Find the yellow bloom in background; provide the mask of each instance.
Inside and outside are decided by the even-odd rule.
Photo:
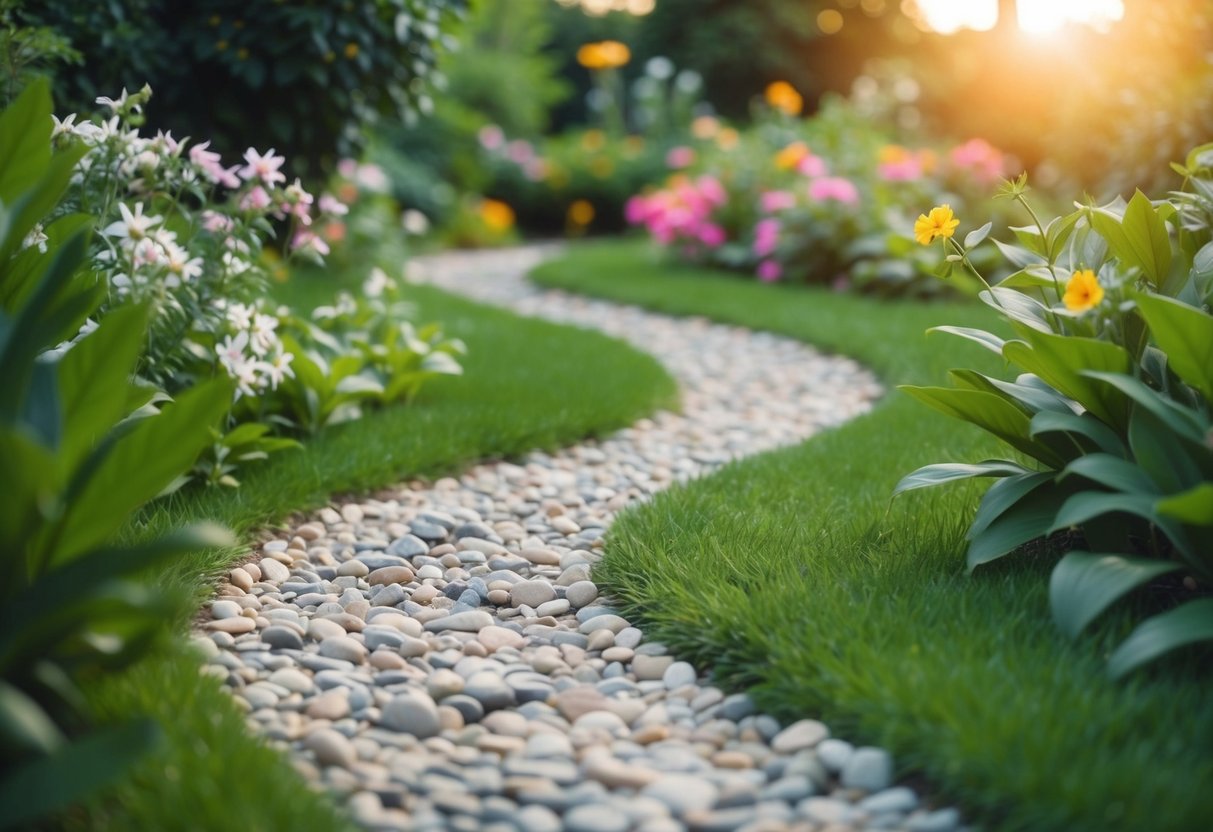
[[[360,51],[358,43],[350,42],[344,46],[343,53],[346,58],[351,60],[357,57]]]
[[[583,134],[581,140],[581,145],[584,150],[592,152],[602,149],[606,143],[606,138],[604,132],[599,129],[590,129]]]
[[[614,163],[609,157],[603,156],[599,156],[592,159],[589,164],[589,170],[594,177],[600,179],[605,179],[611,176],[615,171],[615,167]]]
[[[740,142],[740,134],[736,129],[729,127],[720,128],[716,138],[717,145],[721,150],[730,151],[736,148]]]
[[[479,209],[481,220],[491,229],[499,232],[509,230],[515,223],[515,213],[509,205],[499,200],[486,198],[481,201]]]
[[[1105,296],[1105,292],[1093,270],[1087,269],[1074,272],[1072,278],[1068,281],[1063,298],[1063,303],[1070,311],[1083,313],[1099,305]]]
[[[599,70],[619,68],[625,65],[630,61],[631,55],[629,48],[623,43],[611,40],[594,43],[588,43],[583,45],[578,49],[577,56],[578,63],[590,70]]]
[[[592,204],[587,200],[583,199],[579,199],[570,204],[568,209],[567,216],[569,223],[582,227],[587,226],[592,222],[595,217],[595,210]]]
[[[960,222],[956,219],[950,205],[946,204],[932,208],[929,214],[920,215],[914,225],[914,236],[916,241],[923,245],[929,245],[937,239],[944,239],[951,238]]]
[[[881,146],[878,155],[878,161],[882,164],[895,164],[904,162],[911,157],[911,152],[903,146],[892,144]]]
[[[775,81],[767,86],[764,95],[766,101],[769,106],[784,113],[789,116],[795,116],[800,114],[803,108],[803,98],[792,85],[785,81]]]
[[[789,170],[793,169],[806,157],[810,154],[810,149],[804,142],[795,142],[785,147],[776,154],[774,158],[774,162],[776,167],[782,170]]]
[[[692,135],[696,138],[702,140],[710,139],[716,136],[720,130],[720,122],[712,116],[705,115],[696,117],[692,122],[691,127]]]
[[[629,135],[624,140],[624,148],[628,155],[633,156],[639,155],[643,150],[645,145],[645,141],[643,137],[638,135]]]

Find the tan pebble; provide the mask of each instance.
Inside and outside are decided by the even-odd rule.
[[[581,531],[581,527],[573,520],[565,516],[557,516],[550,521],[551,527],[562,534],[567,535],[572,535]]]
[[[375,651],[370,655],[369,660],[370,664],[377,669],[384,670],[392,670],[404,668],[407,664],[403,657],[396,653],[385,649],[380,649]]]
[[[590,634],[587,642],[587,650],[594,651],[600,651],[614,646],[615,634],[608,629],[601,629],[595,631]]]
[[[289,565],[293,562],[293,558],[285,551],[275,551],[267,551],[262,559],[263,562],[266,558],[268,558],[285,565]],[[266,577],[263,573],[263,580]]]
[[[664,725],[650,725],[636,731],[632,736],[632,741],[641,745],[646,745],[665,740],[670,737],[670,729]]]
[[[371,585],[407,584],[413,581],[415,577],[414,571],[406,566],[388,566],[371,571],[367,576],[367,582]]]
[[[350,524],[357,524],[363,521],[364,516],[364,512],[362,508],[355,504],[347,504],[341,508],[340,512],[343,519]]]
[[[319,511],[320,520],[327,525],[335,525],[342,522],[342,516],[330,507],[325,507]]]
[[[251,577],[255,582],[262,580],[263,577],[262,572],[257,562],[249,562],[241,566]]]
[[[232,618],[209,621],[205,626],[210,630],[232,634],[241,634],[251,632],[256,628],[256,622],[251,618],[241,616],[237,616]]]
[[[313,541],[322,538],[327,531],[321,523],[314,522],[310,522],[302,525],[295,530],[296,536],[306,541]]]
[[[251,589],[254,582],[253,577],[244,568],[238,567],[231,570],[229,574],[229,580],[233,586],[243,591]]]
[[[477,742],[477,746],[480,750],[499,754],[503,756],[513,753],[520,752],[525,749],[526,743],[524,739],[518,737],[502,736],[491,734],[484,734]]]
[[[630,725],[642,715],[646,711],[647,707],[645,703],[636,699],[613,699],[608,702],[608,709],[621,718],[625,724]]]
[[[226,583],[219,588],[216,595],[230,598],[241,599],[248,597],[244,590],[229,583]]]
[[[290,558],[289,564],[293,565],[302,561],[306,561],[308,557],[305,547],[298,547],[288,548],[285,554]]]
[[[477,641],[468,641],[463,646],[463,653],[468,656],[485,657],[489,654],[488,648],[483,644]]]
[[[371,607],[370,602],[364,599],[359,599],[345,604],[344,608],[347,614],[354,616],[360,619],[364,619]]]
[[[538,565],[558,566],[560,562],[560,554],[550,549],[542,548],[525,548],[520,551],[521,556],[532,563]]]
[[[747,754],[737,751],[729,751],[719,751],[711,756],[711,762],[717,767],[729,769],[748,769],[753,767],[753,761]]]
[[[323,616],[323,620],[331,621],[339,625],[347,632],[361,632],[365,626],[365,622],[360,618],[352,614],[351,613],[335,613]]]
[[[444,543],[432,548],[429,552],[430,557],[440,558],[448,554],[452,554],[458,551],[454,545],[449,543]]]
[[[444,705],[438,706],[438,713],[440,724],[443,730],[458,731],[463,729],[465,724],[464,719],[460,711],[453,707]]]
[[[339,720],[350,714],[348,696],[344,688],[336,688],[310,700],[306,710],[307,717],[315,719]]]
[[[614,646],[603,651],[602,658],[608,662],[621,662],[625,663],[631,660],[634,655],[634,650],[630,648]]]
[[[510,595],[507,590],[499,589],[493,589],[488,592],[487,597],[489,602],[497,606],[503,606],[510,604]]]
[[[309,550],[308,559],[314,563],[329,566],[335,566],[336,562],[330,550],[326,548],[314,548]]]
[[[338,566],[336,574],[340,576],[365,577],[369,574],[370,570],[364,562],[356,559],[351,559]]]
[[[607,706],[607,700],[605,696],[593,687],[586,685],[567,689],[558,693],[554,698],[556,708],[566,720],[572,722],[582,715],[594,711],[605,710]]]
[[[389,626],[409,636],[420,637],[423,632],[421,623],[401,613],[395,612],[377,614],[372,618],[370,623],[379,626]]]
[[[493,625],[484,628],[479,631],[477,638],[490,653],[504,647],[512,647],[516,649],[522,649],[526,643],[526,639],[520,634],[510,629]]]
[[[323,618],[314,618],[309,621],[307,632],[308,636],[317,640],[321,640],[336,636],[345,636],[346,630],[339,623]]]
[[[431,585],[423,585],[415,590],[411,596],[411,600],[422,605],[428,604],[439,595],[439,590],[435,587]]]

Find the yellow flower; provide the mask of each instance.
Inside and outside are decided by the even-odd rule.
[[[910,151],[906,148],[899,145],[892,144],[882,146],[878,153],[878,159],[881,164],[895,164],[907,161],[911,155]]]
[[[767,104],[773,108],[780,111],[789,116],[796,116],[803,110],[803,98],[792,85],[785,81],[775,81],[767,86],[764,95]]]
[[[959,224],[959,220],[956,219],[950,205],[945,204],[932,208],[928,215],[920,215],[914,224],[914,236],[916,241],[923,245],[929,245],[937,239],[944,239],[951,238]]]
[[[343,53],[346,58],[351,60],[357,57],[360,50],[358,44],[353,42],[348,42],[343,49]]]
[[[595,216],[595,210],[592,204],[588,200],[582,199],[578,199],[571,204],[568,209],[568,221],[572,224],[578,226],[588,226],[593,220]]]
[[[785,147],[776,154],[774,158],[774,162],[776,167],[782,170],[790,170],[795,168],[810,152],[808,146],[802,142],[795,142]]]
[[[615,169],[613,161],[608,157],[602,156],[598,156],[589,161],[589,170],[594,177],[600,179],[605,179],[609,177],[614,173]]]
[[[505,231],[512,227],[515,221],[515,214],[512,208],[507,204],[498,200],[485,198],[481,201],[479,210],[481,218],[488,227],[495,231]]]
[[[629,62],[631,54],[627,46],[617,41],[608,40],[600,42],[583,44],[577,51],[577,62],[586,68],[593,70],[613,69],[623,66]]]
[[[581,140],[581,145],[584,150],[592,152],[602,149],[606,143],[605,135],[603,131],[598,129],[590,129],[583,134]]]
[[[1085,312],[1099,305],[1104,298],[1105,292],[1093,270],[1087,269],[1074,272],[1073,276],[1067,283],[1063,301],[1066,308],[1074,312]]]
[[[736,129],[729,127],[725,127],[720,129],[716,139],[717,146],[722,150],[729,151],[737,147],[740,141],[740,135]]]
[[[715,137],[720,130],[720,122],[712,116],[704,115],[695,118],[691,125],[691,131],[693,136],[698,139],[705,140]]]

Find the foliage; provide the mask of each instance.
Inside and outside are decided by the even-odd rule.
[[[99,4],[84,0],[51,3],[23,2],[15,8],[15,20],[24,25],[51,28],[84,56],[83,69],[59,72],[62,97],[79,110],[103,91],[149,82],[163,95],[162,124],[190,134],[212,136],[220,146],[241,147],[269,142],[303,163],[314,179],[338,151],[347,152],[361,143],[361,128],[382,116],[399,117],[432,106],[427,88],[435,70],[444,28],[466,8],[465,0],[382,0],[354,5],[342,0],[312,0],[302,3],[250,3],[222,0],[183,4],[162,0],[138,0]]]
[[[12,9],[18,0],[0,0],[0,105],[6,105],[12,102],[18,91],[24,89],[35,75],[47,72],[56,64],[78,64],[81,60],[81,54],[72,48],[66,38],[46,27],[25,27],[17,25],[13,19]]]
[[[769,113],[741,134],[708,119],[696,120],[696,141],[668,153],[667,165],[675,170],[665,188],[636,195],[628,205],[628,221],[645,227],[656,241],[681,258],[755,273],[762,280],[818,283],[890,294],[926,294],[940,290],[930,278],[940,259],[913,249],[906,239],[913,221],[912,207],[926,196],[959,206],[976,203],[1009,163],[1002,153],[978,138],[944,150],[929,146],[912,149],[895,143],[893,134],[873,127],[855,104],[835,98],[808,120],[798,119],[799,103],[792,90],[774,84],[768,89]]]
[[[906,387],[907,392],[935,408],[996,435],[1030,461],[995,459],[973,465],[943,464],[924,467],[902,480],[897,492],[973,477],[994,477],[969,532],[968,562],[971,570],[1050,535],[1063,534],[1062,543],[1082,542],[1055,567],[1050,588],[1054,617],[1066,635],[1075,636],[1127,593],[1172,573],[1184,578],[1164,594],[1164,610],[1139,626],[1109,658],[1109,671],[1117,677],[1190,642],[1213,641],[1213,559],[1213,316],[1207,311],[1213,298],[1213,144],[1194,149],[1181,167],[1186,188],[1155,204],[1139,190],[1130,201],[1085,206],[1065,216],[1015,229],[1018,243],[997,245],[1019,270],[980,296],[1008,320],[1016,336],[1008,341],[983,331],[942,326],[942,331],[981,343],[1024,372],[1011,383],[965,369],[951,371],[955,387]],[[959,245],[948,232],[939,234],[954,252],[948,260],[972,268],[968,253],[989,232],[986,226]],[[1006,184],[1005,193],[1025,205],[1026,176]]]
[[[0,412],[0,474],[6,485],[0,521],[0,576],[3,626],[0,630],[0,828],[24,826],[81,798],[123,773],[156,740],[155,726],[143,719],[94,728],[79,685],[132,663],[153,647],[178,599],[145,586],[135,577],[149,566],[228,539],[215,529],[195,528],[124,548],[110,543],[115,533],[191,464],[227,405],[229,393],[221,379],[198,386],[169,404],[153,403],[154,390],[131,380],[145,332],[147,309],[133,304],[109,316],[93,330],[49,349],[74,333],[101,298],[94,286],[76,279],[90,231],[88,219],[69,216],[48,225],[41,239],[34,234],[43,213],[60,198],[75,158],[50,156],[50,98],[45,84],[35,82],[0,118],[0,291],[0,384],[7,391]]]

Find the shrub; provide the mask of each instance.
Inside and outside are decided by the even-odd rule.
[[[227,535],[206,527],[182,531],[136,546],[118,547],[109,542],[118,529],[191,465],[229,402],[227,382],[217,379],[184,393],[169,405],[153,406],[154,390],[131,380],[145,334],[148,311],[143,305],[128,305],[82,335],[76,332],[102,296],[93,284],[77,279],[90,231],[88,219],[70,214],[38,230],[41,217],[61,196],[78,154],[50,155],[50,98],[44,84],[34,84],[0,118],[0,326],[0,381],[6,392],[0,407],[0,474],[6,486],[0,518],[0,827],[26,826],[84,796],[122,774],[156,740],[156,727],[142,718],[118,725],[93,727],[79,685],[130,664],[153,647],[179,600],[147,587],[136,577],[151,564],[200,548],[228,544]]]
[[[1011,445],[1023,458],[927,466],[901,480],[897,492],[973,477],[994,477],[969,532],[968,562],[971,570],[1042,539],[1071,550],[1055,566],[1049,590],[1054,617],[1064,633],[1074,637],[1123,596],[1164,576],[1179,576],[1161,594],[1164,609],[1138,626],[1109,658],[1110,673],[1119,676],[1189,643],[1213,641],[1213,598],[1207,597],[1213,580],[1213,316],[1207,311],[1213,298],[1213,144],[1194,149],[1182,167],[1185,189],[1155,204],[1140,191],[1130,200],[1083,207],[1065,216],[1015,229],[1019,244],[998,246],[1020,270],[980,295],[1009,322],[1015,336],[1008,341],[984,331],[942,326],[939,330],[981,343],[1024,372],[1011,383],[963,369],[952,371],[955,387],[906,387],[908,393],[943,412],[979,426]],[[973,269],[969,253],[989,232],[988,224],[958,244],[950,211],[935,210],[919,219],[919,242],[942,240],[955,267]],[[1007,184],[1004,192],[1025,206],[1026,176]]]

